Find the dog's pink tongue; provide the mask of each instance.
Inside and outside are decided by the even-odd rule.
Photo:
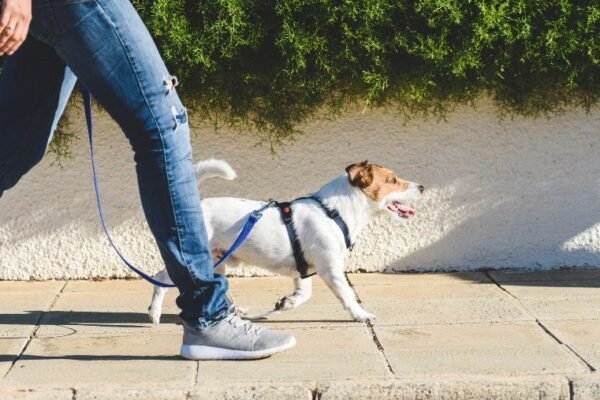
[[[406,205],[402,204],[401,204],[397,206],[398,208],[401,212],[406,213],[412,215],[416,214],[416,211],[412,208]]]

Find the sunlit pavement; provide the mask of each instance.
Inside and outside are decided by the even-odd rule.
[[[151,325],[146,312],[151,296],[152,286],[140,280],[0,282],[0,399],[215,399],[224,398],[346,399],[350,398],[405,399],[589,399],[600,398],[600,308],[600,270],[561,270],[529,273],[483,272],[444,274],[348,274],[348,278],[364,308],[378,317],[372,322],[354,322],[326,286],[315,277],[313,296],[305,305],[262,322],[265,327],[295,333],[298,344],[293,350],[258,361],[224,361],[194,362],[178,358],[182,327],[176,324],[175,289],[166,298],[161,325]],[[252,314],[269,310],[277,299],[293,291],[290,278],[231,278],[231,287],[237,302]]]

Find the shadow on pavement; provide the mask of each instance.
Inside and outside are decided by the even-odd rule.
[[[150,324],[148,313],[91,311],[27,311],[23,313],[9,314],[0,314],[0,329],[2,325],[30,325],[35,324],[35,320],[43,313],[43,315],[38,325],[42,326],[51,325],[76,325],[99,326],[122,327],[126,328],[131,327],[140,327],[139,323],[145,326]],[[161,317],[161,323],[176,323],[178,320],[178,315],[174,314],[163,314]]]
[[[153,356],[133,355],[71,355],[49,356],[42,356],[36,355],[24,354],[19,358],[19,362],[24,361],[47,360],[63,360],[86,361],[144,361],[155,360],[159,361],[168,360],[175,360],[180,361],[182,358],[176,355],[157,355]],[[14,361],[16,357],[13,355],[4,355],[0,354],[0,362],[10,362]]]

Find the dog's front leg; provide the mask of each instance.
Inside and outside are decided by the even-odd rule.
[[[276,309],[281,311],[296,308],[307,301],[311,297],[312,293],[312,278],[309,277],[305,279],[297,278],[294,279],[295,289],[293,293],[282,298],[278,300],[275,306]]]
[[[167,292],[168,288],[155,286],[153,288],[153,294],[151,303],[148,309],[150,320],[155,324],[159,324],[162,311],[162,307],[164,300],[165,295]],[[159,281],[166,283],[172,283],[167,271],[166,268],[156,274],[153,278]]]
[[[352,317],[357,321],[362,321],[371,320],[376,317],[362,308],[356,299],[355,293],[349,285],[343,272],[343,267],[338,267],[336,268],[328,268],[319,270],[318,274],[341,302],[346,310],[348,310]]]

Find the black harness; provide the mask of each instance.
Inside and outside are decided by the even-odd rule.
[[[293,218],[292,203],[302,199],[308,199],[316,201],[324,211],[328,217],[332,219],[338,226],[343,233],[346,246],[351,251],[353,247],[350,237],[347,225],[343,219],[339,214],[337,210],[328,208],[321,199],[314,195],[311,195],[298,198],[289,202],[282,202],[272,201],[272,204],[276,205],[280,212],[282,220],[286,228],[292,247],[297,269],[302,280],[316,274],[308,274],[308,264],[304,256],[301,244],[293,223]]]

